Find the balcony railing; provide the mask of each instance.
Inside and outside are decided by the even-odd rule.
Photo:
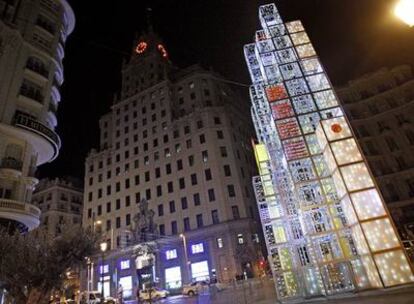
[[[22,85],[20,89],[20,95],[27,97],[40,103],[43,103],[43,97],[40,91],[40,90],[28,86]]]
[[[41,19],[37,19],[36,24],[37,25],[52,35],[56,34],[55,33],[55,29],[53,25],[46,21]]]
[[[57,149],[60,147],[60,139],[58,135],[52,130],[46,126],[39,122],[29,115],[21,112],[16,112],[13,122],[14,125],[19,127],[33,131],[35,133],[39,134],[44,137],[55,145]]]
[[[46,78],[48,78],[49,72],[44,66],[34,63],[29,60],[26,65],[26,68],[36,73],[41,75]]]
[[[13,200],[0,198],[0,209],[9,209],[18,211],[22,212],[26,212],[36,217],[39,217],[41,213],[40,211],[41,210],[36,207],[30,204],[28,204]]]
[[[0,168],[11,169],[21,171],[23,166],[23,162],[14,158],[8,157],[6,157],[2,159],[0,164]]]

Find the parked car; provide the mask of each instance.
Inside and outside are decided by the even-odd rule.
[[[112,297],[105,297],[102,303],[102,297],[100,292],[98,291],[85,291],[80,294],[79,301],[80,299],[80,304],[117,304],[117,299],[116,299]],[[71,302],[67,302],[67,304],[72,304]]]
[[[80,304],[101,304],[101,301],[102,297],[100,292],[98,291],[82,291],[79,297]]]
[[[140,291],[140,295],[139,296],[141,301],[147,301],[151,299],[153,300],[164,299],[168,297],[169,293],[167,290],[164,290],[156,287],[154,288],[148,288]]]
[[[184,295],[193,296],[198,294],[202,291],[206,289],[207,289],[209,284],[205,281],[199,281],[186,285],[184,285],[182,290],[182,294]]]

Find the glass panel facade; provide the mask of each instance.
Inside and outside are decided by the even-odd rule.
[[[384,204],[332,88],[330,82],[300,21],[283,23],[275,5],[271,4],[259,7],[259,17],[263,29],[256,33],[256,42],[246,45],[244,53],[253,83],[250,89],[252,106],[251,111],[259,142],[254,148],[260,176],[254,177],[253,184],[263,227],[276,289],[280,300],[299,299],[395,285],[414,281],[413,273],[403,253],[401,245]],[[257,70],[261,71],[263,77],[257,76]]]

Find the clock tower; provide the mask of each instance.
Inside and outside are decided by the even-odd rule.
[[[161,39],[153,30],[152,26],[150,24],[148,31],[136,38],[133,44],[130,57],[128,61],[124,63],[122,71],[122,82],[121,99],[127,98],[155,85],[161,81],[166,80],[166,76],[171,66],[169,59],[169,55]]]

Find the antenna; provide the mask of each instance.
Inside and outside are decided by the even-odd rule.
[[[153,32],[152,15],[152,8],[148,7],[146,9],[146,16],[147,26],[148,32]]]

